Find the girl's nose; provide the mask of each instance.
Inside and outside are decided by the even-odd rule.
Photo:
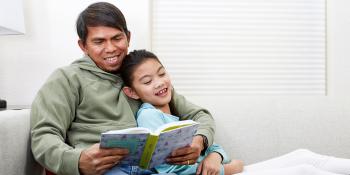
[[[161,88],[164,84],[164,82],[162,81],[157,81],[156,86],[156,88]]]

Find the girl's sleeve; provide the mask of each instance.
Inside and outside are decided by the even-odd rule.
[[[215,143],[213,143],[206,151],[206,155],[208,155],[210,153],[215,152],[219,153],[222,157],[223,159],[222,163],[224,164],[230,162],[230,159],[227,154],[221,146]]]

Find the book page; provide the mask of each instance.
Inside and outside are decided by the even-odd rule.
[[[108,133],[102,133],[101,138],[100,147],[103,148],[126,148],[129,150],[129,154],[120,162],[121,164],[132,165],[139,165],[140,159],[142,155],[145,145],[147,139],[149,135],[149,133],[132,134],[126,133],[128,134],[112,133],[114,134]]]
[[[195,124],[196,125],[191,125],[180,128],[165,132],[161,133],[159,137],[158,142],[153,154],[152,158],[150,162],[149,167],[150,168],[154,167],[154,166],[166,163],[166,159],[171,153],[173,151],[176,149],[184,147],[191,144],[192,142],[193,137],[196,132],[199,125]]]
[[[135,128],[130,128],[119,130],[113,130],[102,133],[104,134],[135,134],[144,133],[148,133],[152,132],[147,128],[141,127],[133,127]]]
[[[165,124],[161,126],[155,131],[151,134],[158,135],[159,135],[159,133],[168,131],[182,127],[190,125],[193,125],[198,124],[198,123],[192,120],[185,120],[181,121],[178,121]]]

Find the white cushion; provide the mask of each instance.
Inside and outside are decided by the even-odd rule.
[[[0,111],[0,159],[1,157],[0,166],[0,174],[13,174],[20,175],[33,174],[33,175],[40,174],[44,174],[43,169],[34,159],[30,147],[30,109],[24,109],[22,110],[10,110]]]

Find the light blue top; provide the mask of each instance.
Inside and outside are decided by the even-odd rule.
[[[157,109],[152,105],[148,103],[143,103],[137,113],[137,123],[139,127],[143,127],[151,129],[153,131],[155,131],[158,127],[171,122],[179,121],[179,118],[175,116],[164,113],[161,111]],[[207,148],[205,154],[199,157],[196,164],[190,165],[175,165],[165,164],[157,166],[155,168],[158,172],[159,173],[172,173],[188,175],[189,174],[195,174],[198,166],[201,161],[210,153],[212,152],[216,152],[220,154],[223,158],[223,163],[227,163],[230,161],[227,155],[223,149],[222,148],[222,147],[214,143],[214,144]],[[219,173],[222,174],[224,173],[222,166],[222,171]]]

